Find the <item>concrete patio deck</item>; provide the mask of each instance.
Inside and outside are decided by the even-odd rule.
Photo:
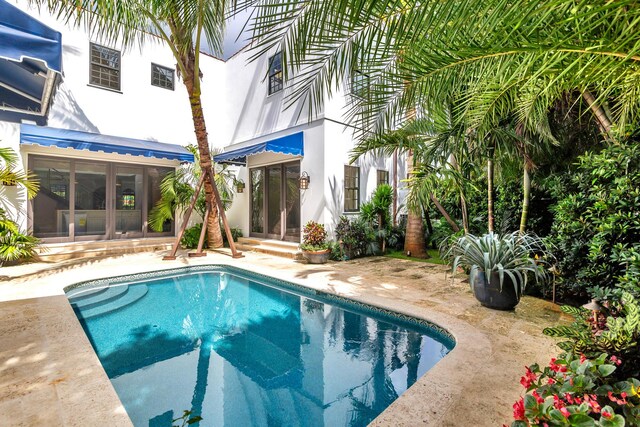
[[[64,295],[63,288],[77,282],[105,277],[202,264],[229,264],[431,321],[449,330],[458,341],[455,349],[422,377],[372,423],[377,426],[498,426],[511,421],[511,406],[523,393],[519,381],[525,366],[534,362],[545,364],[557,351],[554,341],[542,335],[541,328],[560,322],[563,316],[556,305],[526,296],[514,312],[499,312],[480,307],[461,277],[452,280],[445,267],[432,264],[375,257],[322,265],[310,265],[261,254],[247,253],[245,258],[233,259],[223,254],[210,252],[206,258],[190,258],[183,256],[174,261],[161,261],[162,253],[145,253],[67,261],[54,264],[37,263],[0,269],[0,412],[0,418],[14,426],[127,426],[131,424],[100,363]]]

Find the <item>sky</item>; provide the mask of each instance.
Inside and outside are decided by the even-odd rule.
[[[245,29],[244,33],[242,30],[251,14],[251,10],[246,10],[231,18],[227,22],[227,26],[226,33],[223,45],[223,58],[225,61],[228,59],[248,44],[248,40],[250,37],[250,33]]]

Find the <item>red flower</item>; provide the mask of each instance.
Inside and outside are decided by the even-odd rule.
[[[520,400],[513,404],[513,415],[515,420],[523,421],[526,420],[525,415],[524,400],[522,397]]]
[[[580,355],[580,360],[581,364],[585,362],[587,359],[585,355],[583,354]]]
[[[543,398],[538,394],[537,390],[534,390],[532,394],[533,396],[539,404],[544,403],[544,398]]]
[[[547,384],[551,385],[555,383],[556,382],[553,378],[549,377],[547,381]]]
[[[567,371],[567,367],[563,365],[560,365],[555,363],[557,359],[556,358],[552,358],[549,366],[552,371],[557,372],[565,372]]]
[[[612,414],[607,411],[602,411],[602,416],[607,419],[608,419],[612,418],[613,414]]]
[[[534,382],[537,380],[537,376],[531,371],[529,367],[526,367],[526,371],[525,376],[521,377],[521,378],[520,382],[525,389],[528,389],[532,384]]]
[[[596,395],[592,394],[592,395],[585,394],[584,397],[584,401],[590,406],[594,413],[599,413],[601,409],[601,407],[597,401],[597,399]]]
[[[622,406],[627,404],[626,398],[627,394],[624,392],[621,393],[621,397],[620,399],[614,396],[612,392],[610,391],[609,390],[608,395],[609,399],[613,402],[617,403],[617,404]]]
[[[559,409],[562,414],[563,414],[565,418],[567,418],[571,415],[567,408],[565,407],[563,407]]]
[[[618,366],[623,362],[613,354],[610,359],[611,362]]]

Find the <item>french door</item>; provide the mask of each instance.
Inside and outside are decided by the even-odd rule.
[[[299,188],[300,166],[299,162],[272,165],[250,169],[251,204],[250,209],[250,236],[299,242],[301,227],[300,193]]]
[[[31,205],[31,226],[35,236],[44,239],[48,242],[55,242],[135,238],[150,236],[173,235],[173,222],[167,222],[161,232],[155,232],[148,227],[148,214],[160,197],[159,185],[162,179],[173,168],[129,165],[115,163],[36,156],[29,156],[29,168],[39,177],[40,189]]]

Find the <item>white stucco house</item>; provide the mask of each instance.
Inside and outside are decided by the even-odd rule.
[[[22,188],[5,184],[0,189],[4,206],[23,228],[30,230],[46,244],[129,239],[169,238],[177,233],[178,224],[167,224],[163,233],[152,232],[147,225],[147,214],[159,197],[159,183],[166,173],[193,157],[182,147],[196,142],[186,91],[175,73],[175,62],[169,49],[158,43],[147,43],[142,50],[123,51],[119,46],[105,46],[82,29],[71,28],[43,11],[29,8],[27,1],[0,0],[3,12],[22,17],[5,23],[0,15],[0,29],[11,25],[12,34],[25,32],[25,42],[11,43],[11,49],[2,50],[8,32],[0,33],[0,147],[10,147],[19,153],[23,168],[31,170],[40,179],[40,192],[29,202]],[[353,145],[353,131],[342,118],[351,90],[333,97],[311,122],[301,106],[285,109],[282,101],[288,85],[283,80],[277,51],[249,62],[251,52],[245,47],[225,60],[204,53],[201,60],[203,103],[211,147],[224,150],[215,159],[235,165],[238,178],[246,183],[245,191],[235,195],[233,205],[227,214],[231,227],[239,227],[245,236],[299,242],[303,224],[314,219],[332,230],[341,215],[355,212],[381,182],[400,182],[406,175],[404,162],[386,158],[365,157],[349,166],[349,152]],[[40,58],[28,32],[37,31],[44,40]],[[308,189],[300,189],[299,177],[309,177]],[[20,28],[20,19],[29,23]]]

